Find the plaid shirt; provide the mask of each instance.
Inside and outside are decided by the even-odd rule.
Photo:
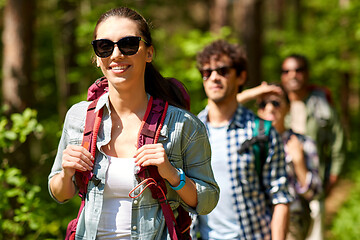
[[[255,157],[252,147],[244,153],[240,155],[238,151],[245,140],[252,138],[253,132],[255,115],[249,110],[239,105],[227,129],[227,156],[223,158],[227,164],[223,167],[227,167],[231,176],[232,199],[233,205],[231,207],[237,216],[240,234],[239,239],[271,239],[271,231],[270,226],[272,213],[271,206],[282,203],[286,204],[292,201],[292,197],[288,191],[286,168],[283,146],[281,138],[274,128],[271,128],[269,137],[268,155],[263,167],[263,183],[260,184],[258,175],[255,168]],[[208,107],[207,107],[197,116],[207,125],[208,123]],[[211,138],[217,136],[208,136]]]

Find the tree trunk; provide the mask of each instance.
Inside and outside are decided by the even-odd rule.
[[[61,19],[56,19],[54,26],[58,26],[58,30],[55,34],[54,38],[56,49],[54,50],[55,62],[56,79],[58,92],[58,105],[59,119],[64,119],[67,109],[67,100],[70,95],[78,94],[79,84],[78,82],[69,83],[69,79],[68,79],[71,68],[76,67],[76,61],[75,59],[77,51],[75,31],[77,24],[76,18],[77,14],[77,6],[78,4],[73,1],[65,0],[59,0],[59,6],[63,13]]]
[[[246,51],[248,60],[248,79],[247,84],[250,88],[259,84],[260,84],[262,77],[261,69],[262,49],[262,34],[263,30],[262,19],[262,8],[263,0],[247,0],[241,1],[239,0],[234,3],[234,9],[237,9],[237,12],[235,16],[236,21],[240,26],[240,32],[242,41],[246,47]]]
[[[33,65],[32,57],[33,41],[33,23],[34,25],[35,0],[7,0],[4,13],[3,47],[3,75],[2,88],[3,102],[11,107],[9,112],[22,112],[25,108],[33,105],[34,99],[33,85],[31,79],[31,73]]]
[[[210,9],[210,31],[214,32],[215,33],[219,33],[220,29],[224,26],[226,25],[228,13],[227,8],[228,10],[228,0],[214,0],[212,5]]]
[[[341,107],[341,115],[340,113],[342,123],[343,123],[345,134],[348,140],[349,138],[350,140],[350,116],[349,105],[351,104],[350,99],[350,85],[351,73],[347,71],[342,73],[341,90],[340,95],[341,93],[341,103],[340,101]],[[345,48],[341,50],[341,57],[342,61],[348,61],[349,57],[349,50],[346,45]],[[349,7],[350,1],[348,0],[339,0],[339,4],[340,8],[345,9]],[[347,20],[344,16],[341,20],[340,25],[341,25],[343,29],[349,29],[347,24],[348,22]]]
[[[279,30],[283,30],[284,26],[284,19],[285,5],[285,1],[283,0],[276,0],[275,4],[276,14],[276,25]]]
[[[7,0],[4,12],[3,48],[3,73],[2,88],[3,102],[10,107],[5,114],[9,116],[12,113],[21,112],[28,107],[33,107],[35,97],[33,85],[31,77],[33,66],[32,52],[34,35],[33,34],[35,15],[35,6],[36,0]],[[29,139],[23,143],[16,145],[14,144],[12,149],[4,154],[3,162],[7,162],[12,166],[21,169],[25,175],[30,176],[33,165],[31,158],[31,151]]]
[[[294,5],[295,11],[295,28],[299,33],[303,30],[302,23],[303,22],[302,19],[302,14],[303,10],[302,7],[301,0],[295,0],[295,7]]]

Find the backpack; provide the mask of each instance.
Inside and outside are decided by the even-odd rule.
[[[151,191],[153,199],[158,199],[161,206],[169,233],[172,240],[184,240],[191,239],[190,234],[191,217],[187,211],[181,206],[177,207],[179,217],[175,218],[169,203],[167,202],[166,195],[167,190],[164,179],[159,174],[156,166],[149,166],[147,167],[141,167],[136,176],[140,184],[129,193],[130,197],[135,198],[140,195],[133,197],[130,195],[135,189],[144,183],[148,184],[143,189],[143,192],[148,186]],[[108,83],[106,77],[98,78],[89,88],[87,100],[92,101],[88,107],[83,137],[82,146],[87,149],[95,159],[97,134],[100,126],[103,112],[103,107],[95,114],[95,109],[99,98],[102,94],[108,91]],[[156,143],[158,139],[162,125],[166,115],[168,103],[161,99],[154,99],[152,96],[149,101],[139,135],[138,140],[138,148],[146,144]],[[71,240],[75,239],[76,228],[80,214],[84,206],[88,183],[91,181],[97,186],[101,182],[92,171],[76,171],[75,176],[76,182],[79,188],[79,195],[82,199],[77,218],[72,220],[68,225],[65,240]],[[182,84],[178,81],[179,90],[187,94],[186,90],[181,88]],[[170,81],[177,81],[175,78]]]
[[[266,160],[268,150],[268,146],[269,136],[271,125],[271,121],[264,120],[256,116],[255,119],[255,126],[253,130],[253,135],[251,139],[249,139],[245,140],[241,147],[238,151],[239,155],[243,153],[251,147],[249,146],[253,146],[253,149],[255,157],[255,168],[257,173],[259,177],[261,187],[263,187],[263,173],[262,175],[263,166]]]

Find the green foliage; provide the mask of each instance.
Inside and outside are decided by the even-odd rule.
[[[76,198],[66,205],[59,205],[50,198],[47,190],[46,177],[53,161],[60,135],[64,115],[59,117],[58,105],[63,102],[67,107],[85,98],[87,87],[102,74],[92,62],[93,55],[90,43],[95,23],[100,14],[111,8],[125,5],[134,8],[143,14],[154,26],[152,32],[156,50],[154,62],[164,76],[177,78],[184,83],[190,92],[192,113],[197,113],[206,105],[206,98],[203,92],[201,77],[196,67],[196,53],[209,43],[218,38],[225,38],[232,42],[240,42],[235,37],[234,26],[224,27],[219,35],[214,35],[208,32],[208,19],[196,22],[191,16],[196,15],[196,9],[183,7],[201,3],[207,8],[208,1],[194,1],[156,0],[146,1],[116,0],[112,1],[98,0],[66,1],[51,0],[37,2],[34,54],[35,64],[32,75],[34,80],[37,111],[29,109],[8,119],[1,115],[0,120],[0,148],[4,151],[14,151],[18,145],[22,143],[30,133],[44,132],[43,138],[37,141],[41,157],[35,158],[38,174],[26,180],[18,170],[4,165],[0,172],[0,239],[63,239],[63,234],[69,220],[76,216],[79,202]],[[280,29],[274,26],[269,9],[264,10],[264,56],[262,60],[263,81],[280,81],[280,61],[290,53],[296,52],[304,54],[309,58],[311,66],[311,80],[315,83],[328,86],[332,91],[336,104],[340,103],[340,92],[341,74],[347,70],[351,75],[351,89],[359,89],[360,66],[358,57],[360,50],[360,23],[358,15],[360,11],[360,1],[351,0],[349,6],[342,8],[338,7],[339,0],[314,0],[310,1],[300,1],[303,5],[301,18],[302,27],[301,31],[295,30],[296,15],[291,7],[294,1],[285,1],[287,6],[284,22],[284,28]],[[333,227],[336,239],[355,239],[359,233],[355,228],[360,225],[356,214],[360,212],[358,206],[360,189],[357,187],[353,197],[339,213],[339,220],[335,220]],[[74,58],[65,76],[69,89],[67,99],[59,99],[59,73],[67,59]],[[75,46],[74,52],[64,55],[69,47],[62,41],[63,37],[71,31],[66,28],[72,20],[76,21],[74,40]],[[360,109],[355,109],[353,117],[352,132],[359,132],[358,122],[355,114]],[[359,145],[359,137],[352,137],[352,144],[354,151]],[[65,3],[72,3],[73,8],[63,8]],[[7,2],[0,0],[0,10]],[[28,181],[39,182],[35,184]],[[232,23],[239,25],[243,23]]]
[[[337,106],[339,109],[340,92],[343,72],[349,73],[351,78],[351,86],[355,89],[359,89],[359,63],[358,56],[360,51],[359,44],[359,31],[360,23],[357,16],[360,9],[360,1],[349,1],[349,6],[339,7],[339,1],[314,0],[312,1],[301,1],[302,6],[301,17],[301,29],[296,29],[294,22],[294,14],[292,14],[291,9],[286,9],[290,12],[285,20],[285,25],[283,29],[267,26],[265,33],[265,54],[263,65],[265,81],[280,81],[280,65],[283,58],[292,53],[297,53],[302,54],[308,57],[310,64],[310,80],[314,83],[326,86],[331,90]]]
[[[58,232],[60,230],[52,228],[52,221],[47,220],[46,213],[48,210],[47,205],[38,195],[41,189],[39,186],[30,184],[26,178],[21,173],[19,169],[9,167],[7,163],[3,162],[0,171],[0,226],[1,232],[0,239],[34,239],[43,234]],[[0,147],[3,149],[14,149],[16,144],[25,142],[28,135],[34,132],[38,133],[42,132],[42,126],[37,122],[36,115],[36,111],[27,108],[22,114],[16,113],[10,116],[10,123],[3,115],[0,119]]]
[[[41,191],[42,188],[38,185],[30,183],[28,178],[24,177],[20,170],[11,166],[5,161],[1,161],[0,178],[0,240],[15,239],[48,239],[52,237],[52,239],[61,239],[62,233],[69,219],[69,217],[55,218],[58,207],[54,201],[48,202],[48,197],[44,197],[44,192]],[[31,109],[27,109],[22,113],[15,113],[10,116],[10,121],[2,114],[0,118],[0,148],[7,151],[16,149],[16,145],[23,143],[31,133],[39,134],[43,132],[43,126],[37,122],[37,112]],[[77,214],[70,215],[68,211],[64,211],[65,216],[73,216]],[[74,207],[70,207],[69,210],[74,212]],[[48,196],[47,190],[46,195]]]
[[[359,154],[353,156],[354,158],[350,160],[350,165],[349,169],[352,174],[352,178],[354,186],[351,191],[349,198],[341,208],[338,212],[336,217],[332,224],[331,231],[332,234],[331,239],[342,240],[346,240],[350,239],[359,240],[360,238],[360,204],[360,175],[358,174],[358,170],[360,167]]]
[[[0,240],[15,239],[43,239],[46,237],[53,236],[53,237],[61,235],[60,228],[60,219],[53,218],[54,215],[49,215],[49,212],[54,211],[54,205],[41,198],[39,194],[41,189],[39,186],[30,184],[26,178],[21,173],[19,169],[14,168],[4,165],[0,171],[0,227],[1,231]]]
[[[26,138],[29,134],[33,132],[39,135],[43,130],[42,124],[39,124],[36,118],[38,111],[27,108],[23,113],[15,113],[10,116],[10,121],[3,115],[1,115],[0,120],[0,148],[6,150],[4,151],[14,149],[16,142],[21,143],[25,142]]]
[[[218,35],[208,32],[204,32],[197,29],[187,30],[186,32],[180,31],[176,32],[172,36],[168,36],[164,29],[160,29],[153,31],[153,37],[158,42],[167,44],[156,44],[156,56],[155,63],[163,75],[167,77],[174,77],[183,82],[189,91],[191,99],[191,110],[193,113],[197,113],[205,107],[206,103],[206,98],[203,92],[202,79],[196,65],[196,54],[200,51],[207,45],[213,41],[220,38],[229,40],[231,42],[237,42],[231,35],[231,29],[228,27],[224,27]]]

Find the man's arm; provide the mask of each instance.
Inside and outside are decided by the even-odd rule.
[[[332,132],[334,136],[331,143],[331,166],[329,180],[326,187],[326,193],[329,194],[333,187],[336,183],[338,179],[338,177],[342,169],[345,159],[346,146],[345,145],[346,141],[345,140],[345,134],[338,116],[334,108],[332,109],[333,113],[333,121]]]
[[[285,240],[288,229],[289,215],[289,204],[276,204],[274,207],[271,224],[271,230],[272,240]]]

